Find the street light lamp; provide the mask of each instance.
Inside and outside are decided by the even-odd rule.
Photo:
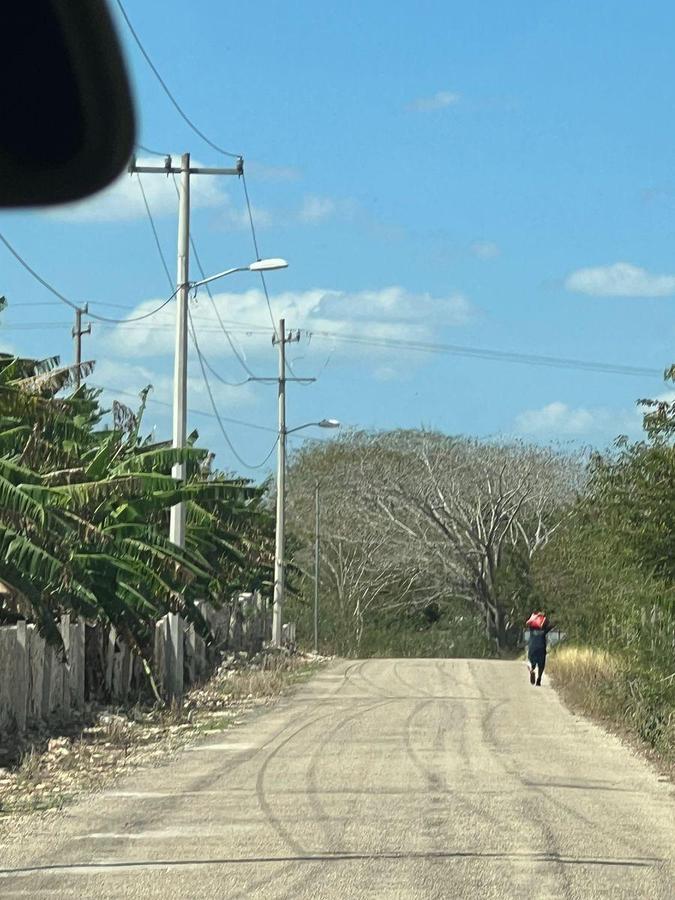
[[[241,266],[228,269],[203,279],[189,283],[191,288],[196,288],[236,272],[245,271],[261,272],[277,270],[288,267],[288,262],[280,258],[270,258],[255,261],[245,266]]]
[[[310,427],[318,427],[332,429],[339,428],[341,423],[337,420],[332,418],[325,418],[315,422],[311,422],[289,429],[285,427],[285,394],[281,392],[280,418],[278,440],[278,455],[276,497],[275,569],[274,576],[274,588],[272,642],[274,647],[280,648],[282,643],[282,620],[284,600],[285,576],[284,541],[285,517],[286,435]]]
[[[316,422],[311,422],[289,429],[284,429],[285,435],[301,430],[305,428],[314,426],[329,429],[339,428],[341,424],[338,420],[330,418],[325,418]]]

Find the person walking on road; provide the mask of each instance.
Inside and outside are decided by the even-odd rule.
[[[534,612],[525,624],[528,631],[528,658],[530,683],[537,686],[541,686],[542,678],[546,663],[547,645],[547,637],[553,626],[543,612]]]

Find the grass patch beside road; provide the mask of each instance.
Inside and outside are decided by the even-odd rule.
[[[664,676],[661,670],[649,670],[627,656],[604,649],[570,646],[560,646],[550,654],[549,670],[556,687],[569,706],[598,720],[615,732],[636,742],[663,768],[675,778],[675,676]]]
[[[191,744],[202,735],[220,732],[240,724],[251,710],[273,703],[297,683],[309,679],[326,660],[302,655],[270,654],[251,662],[235,658],[227,660],[209,681],[191,690],[180,707],[163,708],[136,706],[131,708],[101,709],[79,728],[71,725],[68,733],[38,738],[23,754],[19,765],[0,769],[0,821],[23,814],[62,807],[79,795],[107,786],[116,778],[137,767],[161,763],[177,751]]]

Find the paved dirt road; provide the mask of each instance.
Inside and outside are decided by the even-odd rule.
[[[4,843],[0,875],[0,897],[280,898],[528,898],[592,898],[674,900],[675,803],[672,788],[619,742],[563,708],[550,687],[530,688],[521,663],[456,660],[374,660],[334,664],[273,710],[228,733],[216,734],[166,767],[138,772],[111,791],[70,808],[20,846]]]

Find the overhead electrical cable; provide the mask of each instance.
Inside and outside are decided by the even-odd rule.
[[[242,170],[241,178],[243,186],[247,209],[250,228],[254,248],[257,260],[261,259],[252,210],[245,174]],[[275,336],[278,336],[276,322],[272,310],[264,272],[260,271],[260,276],[264,294],[271,322]]]
[[[140,175],[140,173],[136,172],[137,182],[139,186],[147,216],[150,224],[158,253],[165,273],[170,286],[173,286],[173,280],[169,270],[168,265],[159,238],[157,230],[147,198]]]
[[[219,413],[208,378],[192,320],[191,313],[188,306],[189,332],[195,348],[200,366],[202,376],[213,411],[215,417],[217,421],[223,437],[236,459],[246,468],[253,470],[262,468],[267,462],[274,452],[276,448],[279,438],[278,434],[269,452],[261,462],[253,465],[243,459],[234,446],[223,424],[223,420]]]
[[[222,421],[256,430],[264,431],[268,433],[277,433],[277,429],[271,427],[245,421],[234,418],[220,415]],[[117,395],[138,399],[138,394],[99,384],[88,381],[88,385],[93,388]],[[148,396],[147,402],[151,404],[161,406],[168,409],[173,409],[173,403],[162,401]],[[206,411],[195,409],[191,409],[189,414],[215,419],[217,418],[214,414]]]
[[[276,434],[278,433],[276,428],[221,415],[220,418],[225,422],[252,429]],[[88,386],[109,393],[132,398],[138,399],[138,394],[131,392],[117,389],[88,381]],[[191,409],[189,414],[212,419],[218,418],[213,413],[202,410],[195,409]],[[174,408],[171,403],[148,397],[146,402],[153,405],[161,406],[168,409]],[[321,439],[295,433],[290,433],[286,438],[296,440],[311,440],[316,441]]]
[[[261,258],[251,203],[247,185],[245,173],[242,171],[241,176],[245,197],[248,216],[254,249],[257,261]],[[274,330],[274,336],[278,338],[277,326],[272,309],[264,272],[260,271],[260,276],[266,303],[271,323]],[[297,382],[303,386],[307,386],[315,382],[318,379],[310,377],[305,379],[298,378],[295,372],[290,361],[286,359],[286,368]]]
[[[662,376],[662,371],[658,369],[542,355],[529,354],[459,345],[387,338],[365,335],[353,335],[313,329],[310,334],[317,337],[324,337],[340,342],[388,349],[407,350],[423,352],[454,355],[535,366],[542,366],[636,376]]]
[[[185,112],[176,99],[151,59],[132,24],[121,0],[116,0],[119,9],[137,46],[175,109],[190,128],[196,134],[208,145],[213,149],[227,157],[238,159],[242,159],[241,154],[233,153],[219,146],[209,138],[199,129]]]
[[[203,285],[206,289],[208,296],[221,329],[227,339],[233,353],[240,364],[250,377],[256,377],[254,373],[234,343],[228,330],[225,326],[214,298],[210,284]],[[190,245],[198,268],[203,279],[207,277],[199,255],[193,235],[190,232]],[[217,376],[222,382],[234,386],[238,386],[245,382],[228,382],[220,376]],[[174,173],[172,176],[177,195],[179,195],[179,190]]]
[[[256,258],[261,259],[252,209],[245,174],[242,170],[241,179],[243,185],[250,227]],[[264,272],[260,271],[260,276],[266,303],[275,337],[278,337],[277,326],[272,309]],[[296,381],[303,386],[307,386],[316,382],[317,378],[309,377],[305,379],[297,376],[290,361],[286,358],[285,365],[287,370]]]
[[[149,154],[165,158],[171,155],[171,154],[153,150],[137,142],[136,147],[137,149]]]
[[[62,302],[74,310],[80,309],[81,305],[74,302],[64,295],[35,271],[0,232],[0,240],[26,271],[45,288]],[[180,288],[176,288],[170,296],[155,308],[147,313],[124,319],[117,319],[103,316],[88,311],[88,317],[98,321],[114,324],[132,323],[150,318],[167,306],[175,296]]]
[[[161,245],[150,206],[145,193],[140,176],[136,173],[146,212],[154,237],[155,243],[161,262],[169,284],[173,283],[164,252]],[[224,384],[228,386],[238,387],[249,382],[248,378],[240,382],[229,382],[217,373],[206,359],[207,358],[203,358],[204,363],[216,378]],[[194,320],[191,325],[194,329]],[[201,351],[196,351],[202,356]]]
[[[233,353],[237,360],[245,371],[250,377],[256,377],[255,372],[251,369],[240,351],[237,347],[231,336],[230,331],[225,325],[219,311],[210,285],[206,283],[205,288],[217,320],[221,330],[224,334]],[[190,242],[192,251],[202,278],[206,278],[206,273],[202,265],[194,239],[191,235]]]

